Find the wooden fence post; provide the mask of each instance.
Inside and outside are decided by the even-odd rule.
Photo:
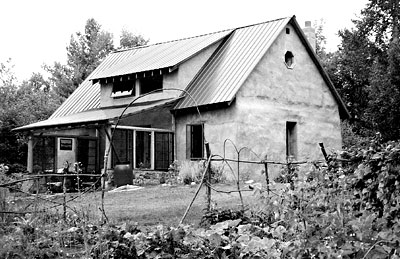
[[[35,209],[34,211],[35,217],[38,209],[39,198],[40,184],[40,179],[42,178],[37,178],[36,181],[36,190],[35,205]]]
[[[7,205],[6,201],[8,189],[0,187],[0,218],[1,216],[2,221],[5,221],[6,214],[1,212],[6,212],[7,210]]]
[[[65,222],[66,220],[66,194],[67,190],[66,183],[66,177],[64,174],[63,179],[63,218]]]
[[[207,165],[207,177],[206,177],[208,184],[206,185],[207,187],[206,191],[207,199],[207,211],[210,211],[211,209],[211,172],[211,159],[210,161]],[[211,152],[208,141],[205,144],[207,160],[209,160],[211,156]]]
[[[265,172],[267,187],[267,192],[269,196],[270,191],[269,186],[269,178],[268,169],[268,165],[267,161],[268,157],[269,156],[265,155],[264,160]]]
[[[319,143],[320,148],[326,162],[328,162],[328,157],[326,151],[324,147],[324,145],[321,141],[321,143]]]

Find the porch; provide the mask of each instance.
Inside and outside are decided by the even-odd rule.
[[[174,133],[170,130],[153,128],[126,126],[118,126],[116,129],[115,126],[110,126],[113,132],[112,143],[111,165],[114,168],[117,163],[129,163],[133,169],[168,170],[169,166],[174,160]],[[106,147],[110,144],[111,137],[107,133]]]

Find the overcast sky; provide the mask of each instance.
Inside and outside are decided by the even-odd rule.
[[[10,57],[14,66],[14,72],[19,80],[27,79],[34,72],[41,72],[42,64],[52,64],[56,61],[66,63],[66,48],[69,43],[71,35],[79,31],[83,31],[86,20],[92,17],[101,24],[103,29],[114,34],[114,45],[118,44],[119,34],[123,28],[142,35],[153,43],[193,36],[211,32],[243,26],[294,15],[302,27],[307,19],[313,22],[324,18],[325,24],[325,32],[330,50],[334,50],[339,43],[337,36],[337,30],[345,28],[351,28],[352,24],[351,20],[356,18],[365,6],[368,0],[335,0],[331,1],[317,0],[206,0],[199,1],[181,0],[107,0],[8,0],[0,0],[0,62],[4,62]]]

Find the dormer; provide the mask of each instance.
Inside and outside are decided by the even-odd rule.
[[[120,76],[119,80],[113,80],[112,87],[111,98],[121,98],[125,97],[138,96],[149,93],[154,92],[160,92],[163,88],[163,74],[159,75],[154,75],[146,77],[139,78],[133,77],[126,77],[125,81],[124,78]]]
[[[231,34],[233,30],[227,30],[214,33],[178,40],[139,47],[113,52],[102,62],[90,76],[90,80],[94,83],[100,83],[100,107],[118,106],[130,103],[134,97],[145,96],[140,98],[137,102],[144,102],[179,97],[183,92],[178,90],[174,92],[171,88],[184,90],[200,69],[217,49]]]
[[[117,76],[110,78],[104,78],[97,80],[100,84],[100,107],[105,107],[126,105],[131,102],[133,98],[140,97],[136,102],[137,103],[152,101],[177,97],[180,93],[175,92],[163,91],[163,89],[173,86],[177,87],[178,81],[178,69],[176,68],[173,72],[166,69],[162,69],[149,72],[144,72],[126,75]]]

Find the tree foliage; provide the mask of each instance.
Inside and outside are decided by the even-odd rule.
[[[87,20],[85,27],[84,33],[78,32],[74,35],[71,35],[69,46],[66,48],[67,52],[67,64],[63,65],[56,61],[53,66],[46,66],[46,70],[52,75],[50,79],[53,83],[58,94],[66,99],[100,63],[102,59],[114,49],[112,34],[101,30],[101,26],[92,18]]]
[[[24,164],[26,159],[26,142],[23,136],[12,131],[14,128],[47,119],[61,103],[61,99],[50,87],[49,82],[45,80],[41,74],[37,73],[33,73],[30,79],[24,81],[18,85],[12,70],[11,60],[6,63],[0,63],[1,70],[0,71],[0,147],[0,163],[19,163]]]
[[[376,0],[370,0],[361,13],[360,19],[354,21],[355,29],[344,29],[339,32],[341,43],[337,52],[331,54],[331,58],[323,60],[330,76],[353,116],[354,129],[356,133],[364,136],[371,135],[375,132],[380,132],[385,139],[398,139],[400,135],[400,109],[398,103],[400,103],[400,60],[399,27],[399,0],[382,1]]]
[[[145,38],[141,35],[136,35],[133,33],[125,29],[124,28],[121,32],[120,39],[120,45],[119,49],[127,49],[132,48],[138,46],[146,45],[149,41],[150,40],[143,39]]]
[[[91,18],[87,20],[85,27],[84,32],[78,32],[71,36],[69,46],[66,48],[67,52],[67,64],[63,64],[59,62],[55,62],[52,66],[46,65],[45,68],[51,75],[50,79],[56,91],[61,97],[66,98],[81,84],[100,63],[109,53],[115,50],[113,39],[113,35],[109,32],[103,30],[100,24],[95,19]],[[120,49],[124,49],[147,44],[148,40],[145,40],[142,35],[136,35],[124,29],[121,33],[120,40]]]

